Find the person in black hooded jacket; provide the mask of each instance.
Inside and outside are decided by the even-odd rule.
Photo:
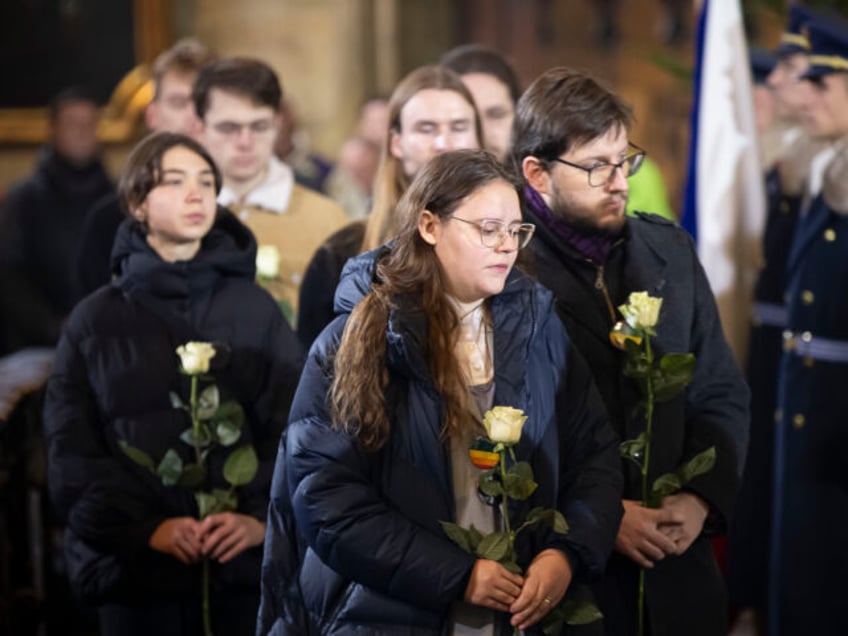
[[[254,283],[256,243],[251,233],[229,212],[215,208],[221,178],[208,153],[187,136],[158,132],[142,141],[131,155],[120,187],[122,200],[131,217],[120,227],[113,251],[114,282],[84,299],[69,317],[48,384],[44,415],[48,446],[49,486],[53,502],[66,526],[65,545],[71,583],[84,599],[98,605],[102,634],[200,634],[201,612],[201,560],[210,560],[212,627],[217,635],[252,633],[258,605],[260,563],[270,480],[276,450],[301,367],[299,343],[271,297]],[[132,460],[121,448],[122,441],[145,452],[158,464],[167,449],[175,448],[186,464],[194,460],[192,447],[179,439],[190,423],[187,413],[172,406],[169,392],[188,398],[191,378],[179,373],[178,345],[195,340],[211,342],[216,350],[209,369],[223,401],[233,399],[244,407],[245,423],[239,444],[252,443],[260,461],[257,475],[248,485],[237,488],[238,510],[210,515],[201,521],[191,488],[163,485],[160,477]],[[230,450],[215,446],[207,458],[206,490],[225,487],[220,466]]]

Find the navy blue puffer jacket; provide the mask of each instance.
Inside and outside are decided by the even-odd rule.
[[[293,403],[287,432],[279,452],[273,481],[263,568],[263,595],[258,634],[441,634],[447,627],[451,602],[462,599],[475,559],[452,543],[439,527],[439,520],[453,520],[455,507],[447,446],[439,441],[444,406],[428,371],[422,343],[426,342],[426,320],[420,312],[396,310],[388,317],[386,362],[390,376],[387,402],[393,429],[387,442],[379,452],[365,452],[353,437],[332,427],[326,402],[332,374],[332,360],[351,307],[371,288],[375,255],[368,253],[348,263],[335,298],[341,315],[324,330],[313,345]],[[572,529],[567,536],[547,534],[520,548],[527,561],[545,547],[564,550],[578,574],[600,574],[611,549],[621,515],[621,479],[616,441],[585,367],[572,359],[565,330],[554,312],[551,294],[518,272],[512,272],[502,293],[490,299],[494,325],[495,404],[515,406],[529,415],[515,455],[532,463],[539,488],[526,506],[555,506],[564,513]],[[516,507],[511,513],[517,519],[528,510]]]

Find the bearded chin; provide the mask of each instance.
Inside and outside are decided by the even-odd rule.
[[[551,197],[549,206],[554,215],[567,223],[574,229],[582,234],[591,235],[604,235],[616,237],[621,233],[625,220],[624,214],[618,218],[616,223],[599,226],[597,220],[600,216],[597,211],[584,209],[579,210],[570,205],[559,196]],[[627,196],[622,195],[622,206],[626,208]]]

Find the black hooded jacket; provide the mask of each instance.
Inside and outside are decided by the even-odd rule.
[[[185,566],[175,558],[147,547],[152,532],[167,518],[199,515],[191,489],[164,485],[159,478],[130,459],[118,445],[123,440],[149,454],[157,465],[168,448],[176,449],[186,463],[193,461],[193,447],[180,441],[180,434],[191,425],[187,413],[172,407],[168,394],[173,391],[187,401],[191,380],[178,372],[177,346],[191,340],[212,342],[216,348],[210,371],[223,400],[234,399],[242,405],[246,416],[240,445],[252,441],[259,456],[260,470],[251,484],[238,489],[238,511],[264,521],[273,462],[302,363],[298,342],[273,299],[254,283],[256,243],[252,235],[236,218],[224,210],[192,261],[165,263],[149,246],[136,225],[127,221],[119,228],[112,259],[116,280],[84,299],[72,313],[60,343],[48,387],[44,415],[48,443],[49,483],[53,502],[67,527],[66,548],[71,584],[90,602],[131,602],[189,597],[198,591],[200,566]],[[258,594],[261,547],[249,549],[226,565],[212,564],[213,589],[239,589]],[[231,450],[218,447],[208,456],[209,488],[226,486],[221,477],[222,462]]]
[[[0,321],[5,322],[5,335],[0,333],[0,353],[28,346],[54,346],[59,338],[61,324],[81,296],[76,275],[76,251],[85,215],[95,202],[115,190],[100,160],[95,160],[83,166],[73,166],[48,146],[39,153],[38,165],[32,176],[13,186],[6,197],[0,218]]]

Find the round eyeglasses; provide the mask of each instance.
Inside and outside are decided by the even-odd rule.
[[[592,187],[599,187],[604,186],[609,183],[617,169],[621,169],[624,177],[628,178],[637,172],[640,168],[646,155],[646,151],[632,143],[628,145],[636,151],[627,156],[621,161],[617,163],[602,163],[589,168],[568,161],[560,158],[554,158],[553,161],[579,169],[587,173],[589,184]]]
[[[516,242],[518,249],[524,248],[530,242],[535,230],[535,225],[530,223],[513,223],[508,225],[502,221],[491,219],[485,219],[478,221],[467,220],[452,215],[448,217],[474,226],[478,229],[482,245],[491,248],[500,247],[508,237]]]

